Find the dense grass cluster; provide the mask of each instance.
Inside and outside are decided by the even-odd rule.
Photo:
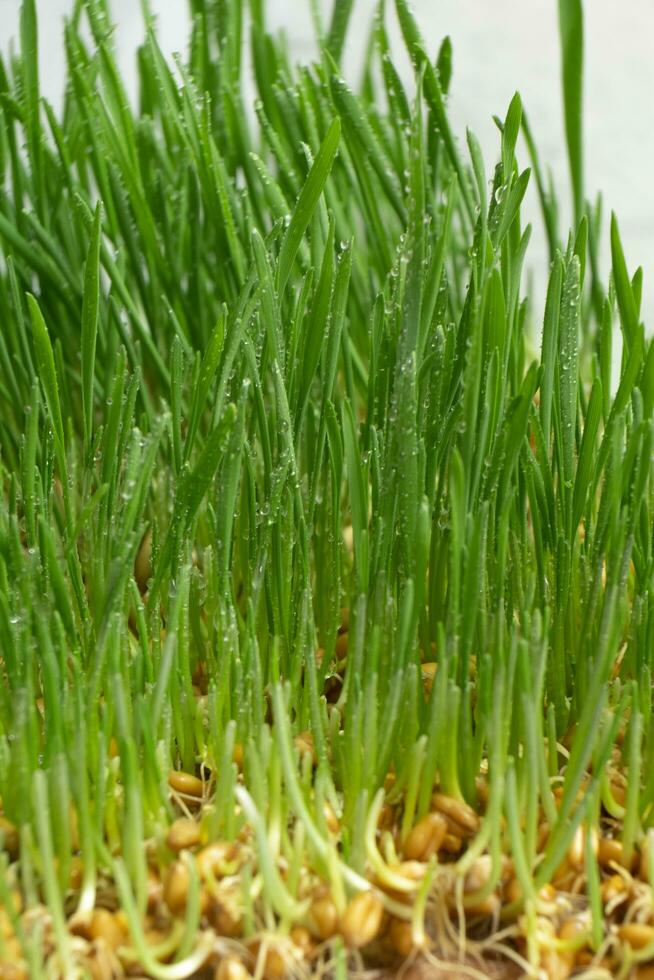
[[[641,274],[627,271],[616,222],[611,223],[612,273],[604,283],[597,261],[602,209],[585,205],[581,177],[579,4],[561,4],[566,118],[576,214],[573,233],[560,237],[555,192],[545,179],[518,95],[501,121],[491,182],[475,136],[460,146],[448,124],[449,41],[432,63],[405,0],[379,7],[359,90],[349,87],[338,68],[353,2],[338,0],[315,65],[297,68],[265,27],[265,0],[193,0],[190,54],[173,67],[163,58],[152,22],[140,51],[138,110],[131,107],[118,73],[106,0],[79,0],[64,33],[69,77],[60,114],[39,94],[35,0],[23,0],[20,53],[0,65],[0,850],[0,977],[192,977],[352,976],[367,965],[450,961],[490,972],[494,957],[533,976],[619,976],[654,955],[653,867],[646,854],[654,820],[654,722],[652,718],[654,346],[640,323]],[[528,182],[537,183],[552,258],[544,314],[520,290],[530,231],[520,220]],[[416,73],[408,92],[391,58],[386,22],[396,16]],[[247,106],[242,49],[249,43],[258,99]],[[521,131],[531,169],[521,169],[515,151]]]

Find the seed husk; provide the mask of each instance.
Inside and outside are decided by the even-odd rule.
[[[147,946],[156,949],[160,947],[166,947],[169,942],[169,935],[165,930],[154,925],[148,921],[144,930],[144,938]],[[162,962],[169,962],[173,954],[172,952],[163,956],[159,956]]]
[[[235,956],[228,956],[221,960],[217,966],[214,973],[214,980],[251,980],[251,974],[247,969],[239,958]]]
[[[214,896],[210,901],[207,913],[208,919],[218,935],[228,938],[236,938],[241,936],[242,930],[242,920],[240,915],[224,902]]]
[[[239,855],[239,846],[222,841],[216,841],[207,845],[198,852],[196,859],[198,870],[202,879],[206,880],[212,877],[218,879],[229,873],[232,873],[232,868]]]
[[[180,817],[171,824],[167,835],[166,842],[169,848],[175,851],[179,851],[192,848],[199,844],[201,837],[199,824],[195,821],[189,818]]]
[[[617,930],[620,940],[637,950],[642,949],[654,942],[654,926],[648,924],[637,922],[630,922],[620,925]]]
[[[450,854],[458,854],[463,845],[463,841],[461,837],[448,832],[443,839],[442,848],[445,851]]]
[[[620,865],[624,865],[624,853],[621,841],[615,839],[602,837],[599,840],[597,856],[599,864],[604,868],[609,867],[612,863]],[[638,859],[637,855],[634,851],[630,867],[631,869],[635,869]]]
[[[90,912],[80,916],[76,916],[69,921],[69,930],[74,935],[80,936],[90,941],[103,941],[110,949],[114,950],[125,943],[127,935],[123,920],[116,914],[102,907],[96,907]]]
[[[589,931],[589,922],[587,917],[579,914],[574,914],[568,916],[562,924],[558,934],[559,939],[564,940],[574,940],[581,936],[586,935]]]
[[[105,941],[110,948],[115,949],[125,942],[126,934],[120,919],[115,915],[103,908],[96,908],[93,913],[89,930],[90,938],[94,940],[101,939]]]
[[[392,806],[388,803],[384,803],[380,810],[377,823],[377,827],[380,831],[393,829],[395,821],[395,812]]]
[[[493,861],[491,855],[487,854],[483,854],[475,860],[473,864],[467,872],[464,882],[464,893],[471,894],[485,887],[489,881],[493,870]],[[505,879],[509,871],[509,860],[503,854],[500,860],[501,867],[500,872],[500,880]]]
[[[165,873],[163,888],[163,897],[169,910],[175,915],[180,915],[185,911],[188,897],[189,883],[190,877],[188,868],[184,861],[177,860],[172,863]]]
[[[172,915],[179,916],[185,913],[187,903],[190,880],[190,874],[187,864],[181,860],[176,860],[170,865],[165,874],[163,885],[163,898]],[[211,898],[203,887],[200,891],[200,913],[206,912]]]
[[[410,922],[395,917],[391,917],[388,932],[388,937],[391,946],[396,953],[403,958],[407,958],[411,953],[415,947],[412,926]]]
[[[588,967],[592,966],[598,969],[606,971],[610,975],[614,975],[615,971],[615,964],[607,957],[603,957],[597,962],[596,955],[592,950],[582,949],[577,954],[575,958],[575,966],[580,967]]]
[[[586,836],[586,826],[580,825],[575,832],[567,854],[568,861],[571,867],[578,871],[583,870],[585,862]],[[591,843],[592,853],[597,857],[599,844],[599,838],[596,828],[591,828]]]
[[[512,877],[506,886],[505,894],[508,902],[513,903],[519,901],[523,898],[523,892],[522,887],[517,877]],[[539,900],[545,904],[550,904],[554,902],[556,898],[556,891],[551,884],[547,883],[540,889],[538,896]]]
[[[628,893],[627,885],[622,876],[618,874],[614,874],[602,882],[600,887],[600,891],[603,902],[607,904],[613,900],[619,895],[627,897]]]
[[[441,793],[435,793],[432,797],[432,804],[435,810],[454,821],[462,828],[470,834],[475,834],[479,828],[479,818],[470,805],[465,802]]]
[[[424,877],[426,870],[426,863],[415,860],[405,860],[388,866],[396,874],[408,880],[416,882],[416,888]]]
[[[324,941],[329,939],[335,935],[337,931],[339,918],[337,909],[333,899],[329,892],[325,891],[317,896],[313,901],[310,908],[310,915],[315,927],[315,932],[318,937]]]
[[[302,926],[294,926],[290,932],[290,937],[292,941],[302,952],[305,957],[310,957],[313,953],[315,949],[315,943],[308,929]]]
[[[172,770],[168,776],[168,782],[170,787],[176,792],[185,796],[189,796],[200,799],[203,795],[204,791],[204,785],[201,779],[194,775],[186,772]]]
[[[611,793],[616,803],[621,806],[624,806],[626,798],[626,789],[622,784],[615,782],[611,782]]]
[[[437,812],[432,812],[419,821],[410,831],[404,845],[404,854],[409,859],[421,861],[427,861],[440,850],[447,832],[447,823],[441,814]]]
[[[267,951],[264,964],[263,974],[264,980],[283,980],[287,975],[287,964],[279,950],[274,947],[270,947]]]
[[[264,980],[283,980],[287,975],[287,962],[279,948],[275,945],[268,943],[265,946],[260,940],[256,940],[253,946],[253,953],[257,958],[257,968],[256,972],[263,976]],[[263,948],[264,954],[263,962],[261,965],[261,951]]]
[[[403,861],[388,866],[389,871],[405,880],[407,887],[401,890],[391,887],[384,881],[376,879],[375,883],[380,890],[395,901],[404,904],[410,904],[414,897],[426,872],[427,864],[415,861]]]
[[[381,925],[383,913],[383,906],[381,901],[373,892],[367,891],[359,894],[352,899],[345,911],[341,925],[341,931],[347,945],[356,948],[362,948],[372,941],[377,935]]]
[[[467,914],[471,917],[481,917],[485,918],[497,915],[501,907],[501,901],[500,896],[495,892],[493,892],[482,901],[466,907]]]
[[[453,819],[445,815],[441,815],[445,821],[447,833],[465,840],[470,839],[472,835],[470,831]]]
[[[550,980],[567,980],[571,973],[574,967],[574,960],[569,957],[563,956],[553,950],[547,950],[544,955],[541,961],[541,965],[543,969],[543,975]]]

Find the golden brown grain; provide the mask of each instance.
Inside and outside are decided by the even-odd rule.
[[[361,893],[351,900],[343,916],[341,930],[347,945],[357,948],[364,947],[375,938],[379,931],[382,922],[383,908],[381,900],[369,890]]]
[[[434,809],[453,820],[470,834],[476,833],[479,828],[479,818],[471,806],[464,801],[446,795],[441,793],[435,793],[432,797],[432,802]]]
[[[171,771],[168,776],[168,784],[174,791],[182,795],[189,796],[196,798],[202,798],[204,791],[204,785],[201,779],[194,775],[183,771]]]
[[[422,819],[410,830],[404,845],[404,853],[407,858],[422,861],[427,861],[440,850],[447,832],[447,823],[441,814],[433,811]]]
[[[197,822],[189,818],[181,817],[174,821],[170,826],[166,840],[168,847],[175,851],[179,851],[193,847],[200,843],[200,828]]]

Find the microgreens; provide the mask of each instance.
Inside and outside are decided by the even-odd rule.
[[[264,0],[191,0],[190,50],[172,66],[162,54],[147,3],[136,109],[120,80],[107,0],[78,0],[64,33],[68,78],[61,112],[40,94],[36,2],[22,0],[19,53],[0,61],[0,842],[4,852],[0,962],[24,963],[24,975],[97,975],[99,959],[173,980],[210,965],[220,978],[320,970],[336,977],[390,955],[509,957],[533,973],[591,963],[621,977],[654,950],[648,846],[654,827],[654,728],[652,723],[654,346],[640,320],[642,274],[628,269],[615,216],[610,222],[611,275],[605,283],[597,261],[602,209],[584,200],[582,121],[583,16],[580,0],[560,0],[563,100],[575,226],[561,239],[557,199],[536,151],[538,128],[515,95],[503,119],[490,184],[476,137],[457,142],[446,108],[452,66],[449,40],[433,62],[406,0],[379,5],[361,86],[353,89],[339,67],[357,4],[338,0],[325,27],[315,6],[317,61],[299,68],[267,28]],[[544,310],[522,288],[531,228],[522,224],[521,205],[530,182],[537,186],[551,258]],[[410,89],[392,62],[388,25],[395,16],[415,73]],[[604,901],[610,871],[624,882],[626,905]],[[257,99],[250,114],[243,50],[249,44]]]

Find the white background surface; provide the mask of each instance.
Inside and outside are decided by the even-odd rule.
[[[586,0],[586,82],[585,86],[586,190],[589,196],[603,189],[606,216],[612,208],[618,215],[630,269],[641,263],[645,268],[644,315],[651,331],[654,325],[654,0]],[[454,130],[462,141],[468,124],[481,140],[489,175],[497,153],[497,133],[491,118],[494,113],[503,116],[514,91],[519,89],[540,149],[541,159],[552,166],[559,188],[568,196],[560,91],[556,0],[414,0],[414,8],[431,52],[435,53],[444,34],[450,34],[454,48],[454,70],[450,102]],[[40,16],[40,58],[43,89],[56,103],[63,84],[61,20],[71,6],[71,0],[37,0]],[[285,27],[291,50],[299,57],[310,58],[312,50],[309,0],[267,0],[270,27]],[[133,50],[142,33],[139,0],[113,0],[112,6],[119,33],[121,67],[128,80],[134,80]],[[187,0],[151,0],[158,13],[162,43],[166,51],[184,50],[187,20]],[[373,0],[356,0],[347,55],[348,75],[356,81],[374,4]],[[20,0],[0,0],[0,46],[4,51],[17,31]],[[542,290],[544,253],[534,201],[529,206],[537,231],[530,253],[537,286]],[[604,222],[604,271],[607,267],[608,222]],[[393,22],[392,3],[388,1],[389,23]]]

